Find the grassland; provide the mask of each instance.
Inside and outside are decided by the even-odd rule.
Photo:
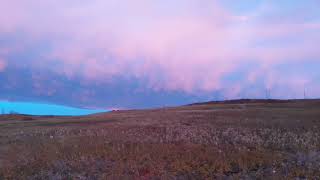
[[[271,101],[257,100],[237,100],[239,101],[201,103],[178,107],[143,110],[137,110],[117,111],[86,116],[73,117],[10,115],[0,116],[0,179],[320,179],[320,100]]]

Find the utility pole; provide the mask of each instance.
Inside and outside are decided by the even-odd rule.
[[[268,91],[266,87],[265,94],[267,100],[268,98]]]
[[[270,89],[266,88],[266,99],[270,99]]]

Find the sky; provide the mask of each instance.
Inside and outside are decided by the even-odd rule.
[[[273,98],[304,98],[304,91],[307,98],[320,98],[320,52],[319,48],[320,36],[320,0],[314,0],[196,0],[135,0],[71,0],[67,1],[61,0],[0,0],[0,101],[54,104],[81,108],[102,109],[145,108],[179,105],[202,101],[247,98],[265,98],[267,88]]]
[[[103,112],[106,112],[106,110],[94,110],[77,108],[59,105],[47,104],[42,103],[26,102],[8,102],[2,101],[4,102],[0,102],[1,114],[13,114],[17,113],[21,114],[38,115],[55,115],[60,116],[65,115],[72,116],[85,115]]]

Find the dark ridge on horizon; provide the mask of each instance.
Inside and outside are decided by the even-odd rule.
[[[155,110],[166,109],[183,107],[190,106],[205,105],[224,104],[245,104],[264,103],[275,103],[279,104],[288,103],[307,102],[313,102],[320,105],[320,99],[230,99],[232,100],[211,101],[199,102],[188,104],[177,105],[169,106],[144,108],[133,108],[125,109],[113,110],[106,112],[101,112],[88,115],[87,116],[95,115],[99,115],[107,113],[118,112],[123,112],[138,111],[151,110]]]
[[[312,102],[310,101],[319,102],[320,104],[320,99],[233,99],[231,100],[211,101],[195,103],[187,104],[186,106],[202,105],[219,104],[238,104],[263,103],[282,103],[299,102]]]

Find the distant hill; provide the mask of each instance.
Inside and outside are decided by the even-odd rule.
[[[232,100],[217,101],[213,101],[203,102],[197,103],[187,104],[192,106],[195,105],[202,105],[219,104],[242,104],[259,103],[286,103],[303,102],[320,102],[320,99],[288,99],[284,100],[280,99],[236,99]]]

